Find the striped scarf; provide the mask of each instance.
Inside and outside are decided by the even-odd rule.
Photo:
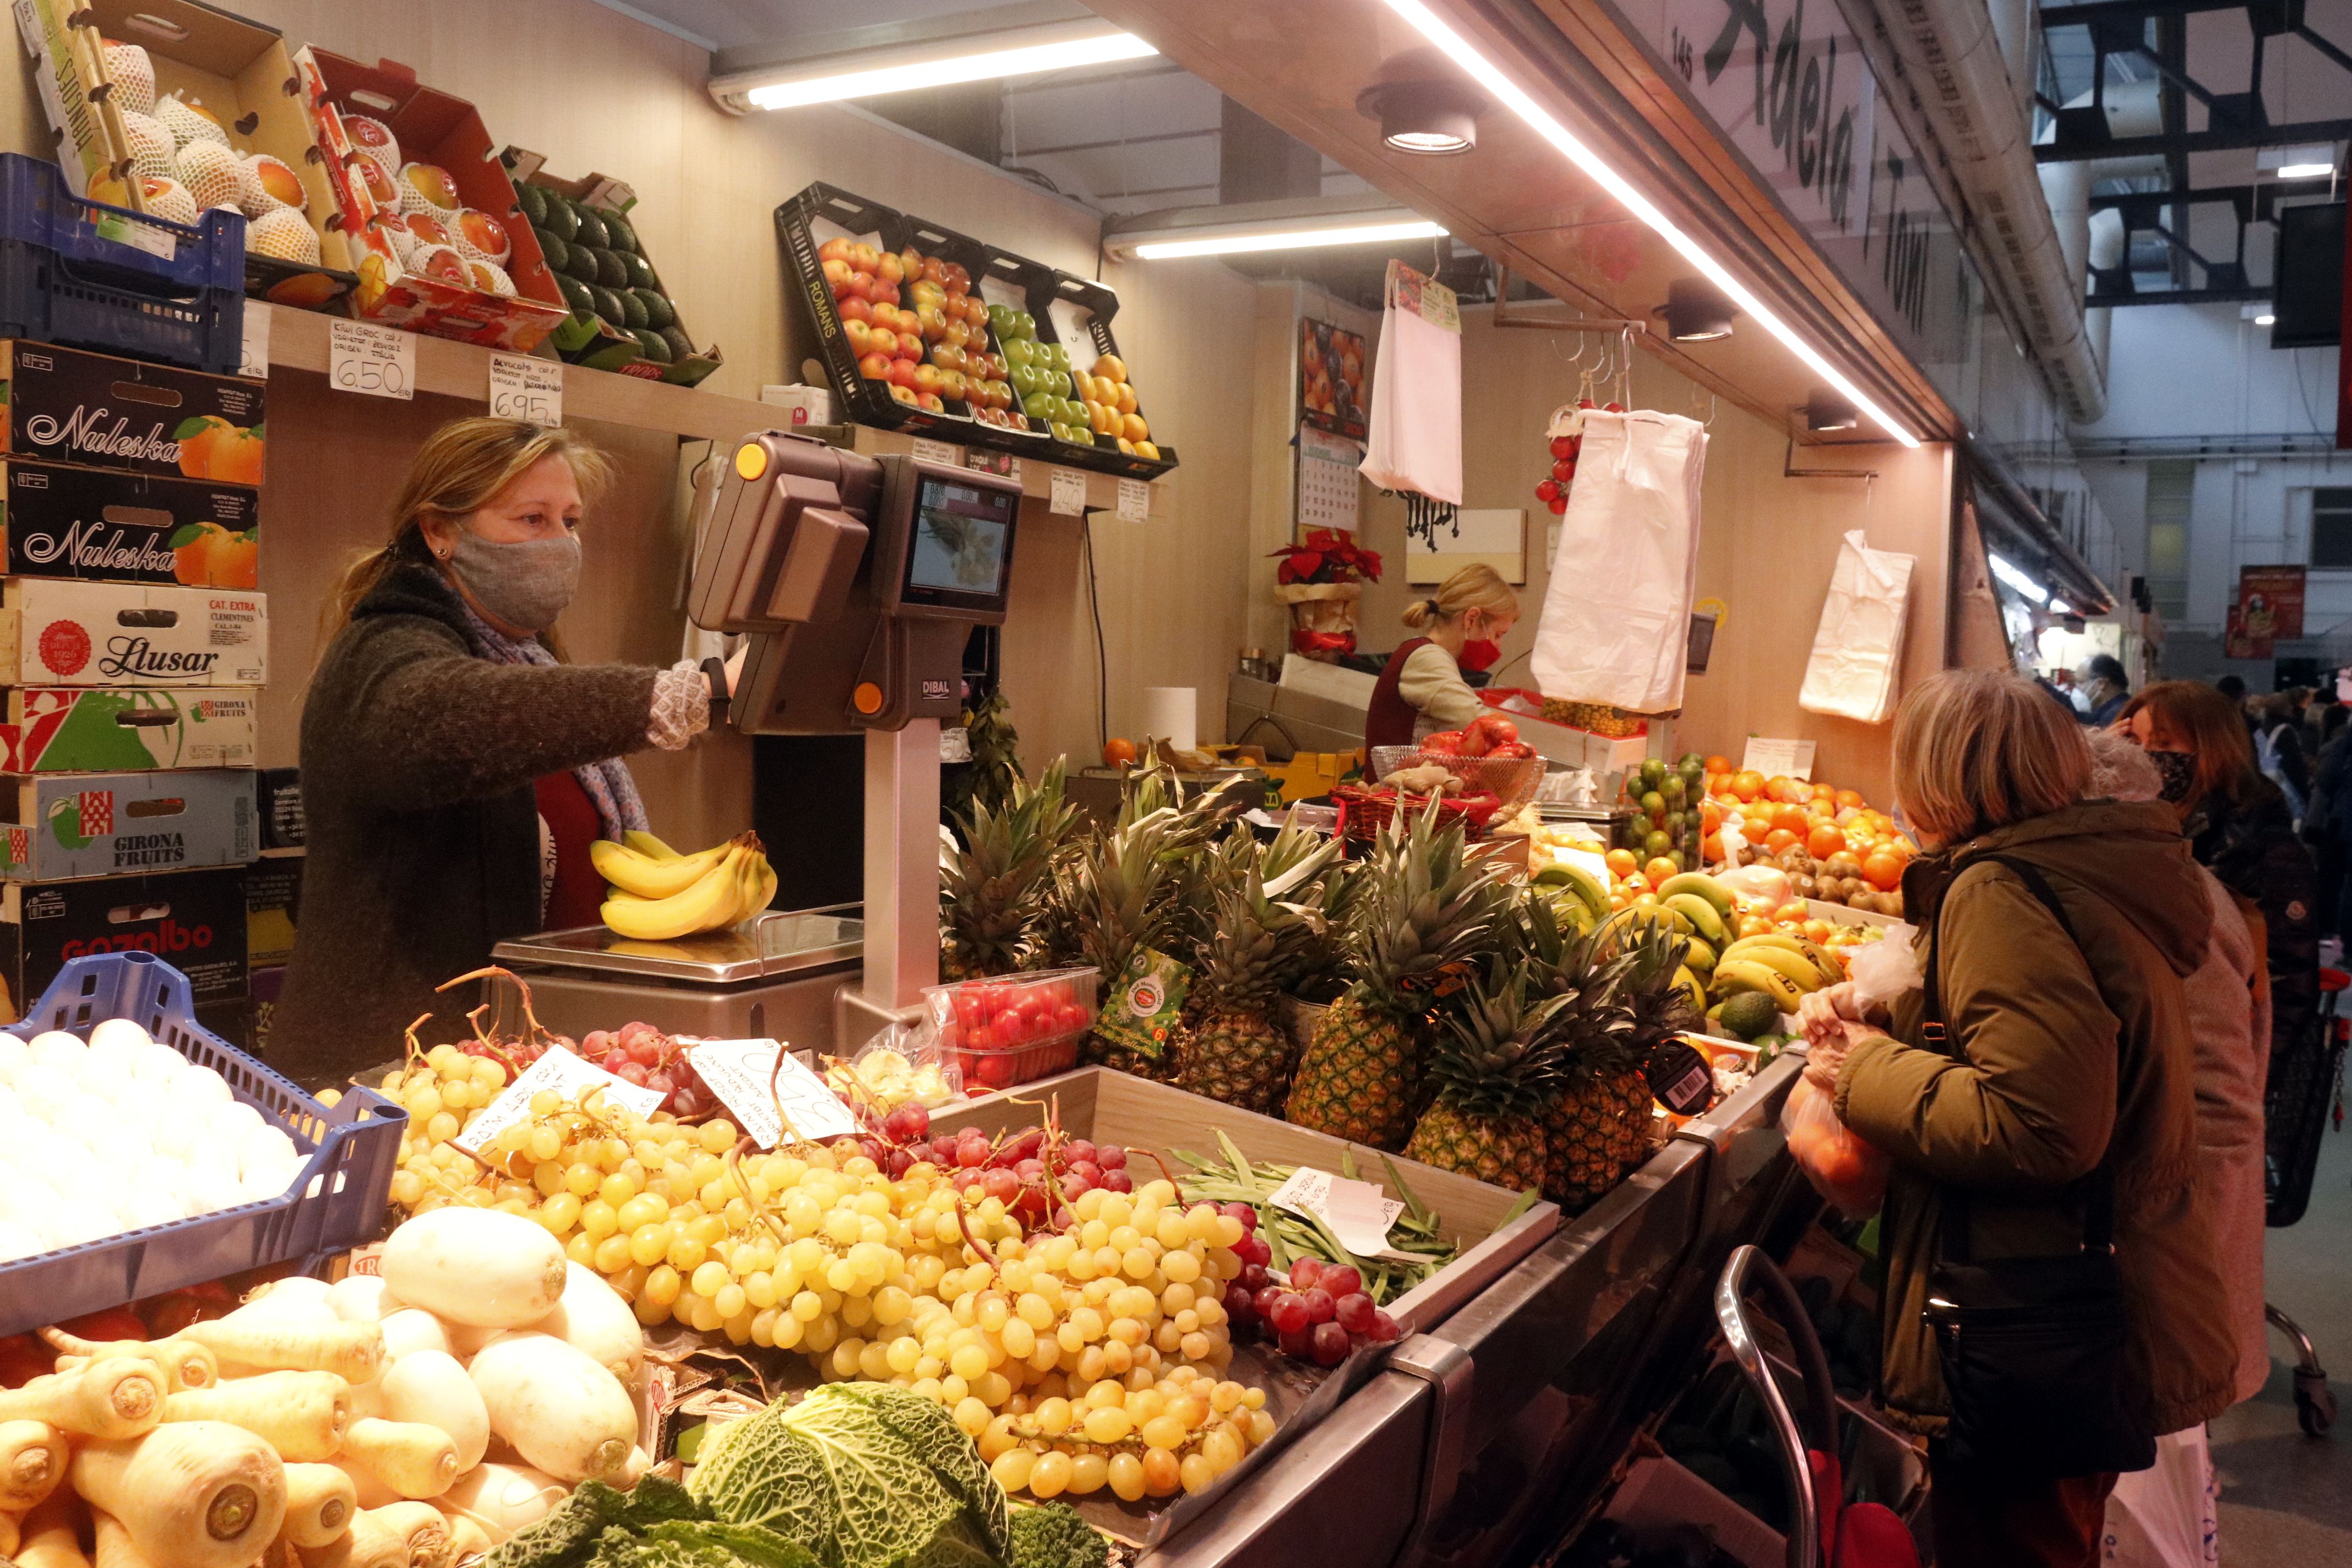
[[[626,829],[649,830],[649,822],[632,776],[622,759],[614,758],[576,767],[572,773],[595,806],[604,837],[618,842]],[[461,597],[459,606],[466,618],[478,656],[494,663],[553,667],[560,661],[536,637],[517,642],[488,625]]]

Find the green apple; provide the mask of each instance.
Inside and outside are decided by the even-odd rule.
[[[1026,310],[1013,312],[1013,335],[1020,339],[1034,342],[1036,338],[1036,323],[1034,316]]]
[[[1039,346],[1024,340],[1012,339],[1005,342],[1003,354],[1009,366],[1027,366],[1035,363]]]
[[[1057,342],[1047,345],[1042,345],[1050,357],[1056,370],[1066,372],[1070,370],[1070,361],[1066,346]]]
[[[1056,412],[1056,401],[1048,392],[1034,391],[1024,395],[1022,405],[1024,413],[1032,418],[1049,421],[1055,418]]]
[[[1015,312],[1009,307],[998,304],[989,304],[987,310],[990,326],[1000,339],[1010,338]]]

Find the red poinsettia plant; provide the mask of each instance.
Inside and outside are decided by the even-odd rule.
[[[1380,580],[1382,562],[1379,553],[1360,548],[1352,535],[1338,530],[1319,529],[1310,531],[1303,541],[1272,552],[1281,563],[1276,573],[1278,584],[1334,584]]]

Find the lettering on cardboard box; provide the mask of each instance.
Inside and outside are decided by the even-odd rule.
[[[134,543],[128,541],[120,526],[101,542],[100,534],[110,525],[100,520],[74,523],[62,536],[29,532],[20,547],[26,562],[45,565],[62,560],[79,571],[173,575],[175,569],[176,555],[164,542],[169,533],[158,529]]]
[[[77,405],[73,414],[61,423],[53,416],[40,413],[26,419],[26,435],[37,446],[47,447],[61,444],[77,452],[161,464],[177,464],[180,443],[164,437],[163,422],[157,420],[144,436],[131,434],[129,416],[116,416],[110,428],[103,426],[111,412],[104,406]]]
[[[218,662],[218,654],[170,651],[154,648],[149,637],[110,637],[105,657],[100,661],[100,672],[110,677],[136,677],[145,675],[193,676],[210,672]]]
[[[190,928],[167,916],[152,931],[104,934],[84,940],[69,940],[60,945],[60,959],[108,952],[140,951],[160,953],[175,953],[211,947],[215,936],[211,925],[200,923]],[[53,914],[62,910],[42,911]]]

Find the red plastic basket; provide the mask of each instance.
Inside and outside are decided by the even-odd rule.
[[[1372,844],[1402,808],[1408,823],[1422,813],[1434,808],[1440,815],[1440,826],[1461,821],[1470,840],[1478,840],[1503,804],[1489,795],[1465,799],[1395,794],[1381,795],[1354,784],[1340,784],[1330,793],[1340,807],[1340,833],[1349,843]]]

